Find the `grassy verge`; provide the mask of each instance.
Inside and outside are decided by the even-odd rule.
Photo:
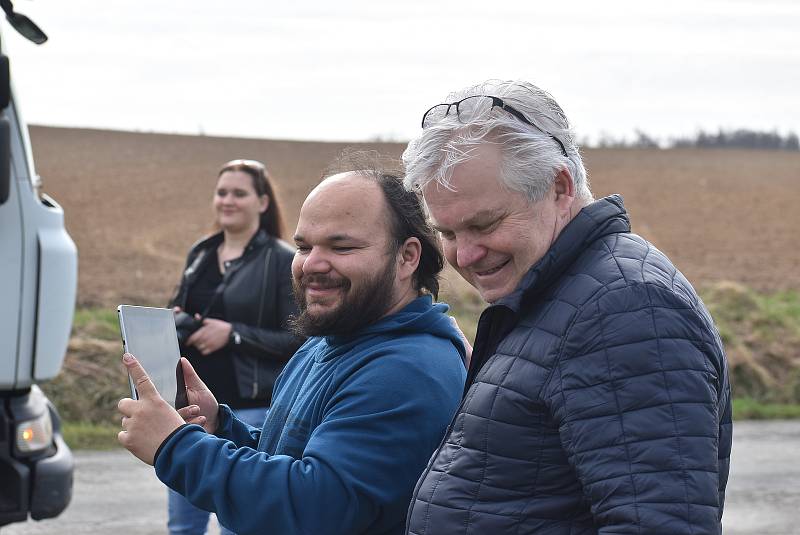
[[[728,359],[735,398],[749,399],[765,406],[794,405],[800,403],[800,293],[796,291],[759,293],[736,283],[726,282],[704,289],[702,295],[717,325],[725,347]]]
[[[73,336],[95,338],[108,341],[120,341],[120,350],[121,348],[121,339],[117,313],[115,308],[97,308],[93,307],[89,308],[80,307],[75,310],[73,322]]]
[[[89,422],[64,422],[62,428],[62,433],[65,441],[71,449],[78,450],[82,449],[105,450],[121,447],[117,440],[117,435],[120,430],[119,426],[115,426],[108,424],[97,424]]]
[[[734,419],[800,418],[800,293],[794,291],[765,294],[731,283],[722,283],[702,290],[702,296],[713,315],[725,344],[734,391]],[[128,394],[127,376],[120,362],[121,348],[116,312],[113,308],[81,308],[76,311],[73,333],[64,367],[58,378],[44,385],[43,389],[58,408],[64,422],[63,431],[68,444],[74,448],[103,449],[117,447],[116,436],[119,429],[119,416],[116,410],[117,401]],[[474,340],[478,317],[484,305],[476,293],[452,276],[443,285],[441,299],[451,304],[451,312],[468,339]]]
[[[800,418],[800,404],[784,404],[762,403],[751,398],[738,398],[733,400],[733,412],[734,420],[794,419]]]

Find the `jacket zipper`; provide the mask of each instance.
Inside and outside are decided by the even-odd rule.
[[[264,276],[262,280],[261,293],[259,306],[258,327],[262,327],[264,297],[269,273],[269,264],[272,252],[272,248],[268,248],[265,256],[264,269]],[[259,386],[259,379],[258,360],[253,358],[253,376],[254,378],[252,388],[251,398],[256,399],[258,394]]]

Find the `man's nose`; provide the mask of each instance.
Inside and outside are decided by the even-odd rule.
[[[325,253],[313,247],[304,260],[302,267],[304,274],[323,273],[330,271],[331,267],[330,263]]]
[[[479,261],[486,256],[487,251],[485,247],[470,237],[458,237],[456,241],[456,257],[457,263],[460,268],[467,268]]]

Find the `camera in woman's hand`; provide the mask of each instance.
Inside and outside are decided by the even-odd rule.
[[[178,341],[181,345],[185,345],[186,340],[197,330],[202,326],[202,319],[197,319],[192,315],[182,311],[176,313],[174,318],[175,322]]]

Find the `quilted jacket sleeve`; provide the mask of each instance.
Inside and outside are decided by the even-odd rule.
[[[581,483],[599,534],[719,534],[718,459],[719,399],[723,383],[716,356],[721,349],[708,316],[668,288],[643,283],[629,285],[604,293],[581,309],[565,338],[543,394],[558,427],[563,447]]]

